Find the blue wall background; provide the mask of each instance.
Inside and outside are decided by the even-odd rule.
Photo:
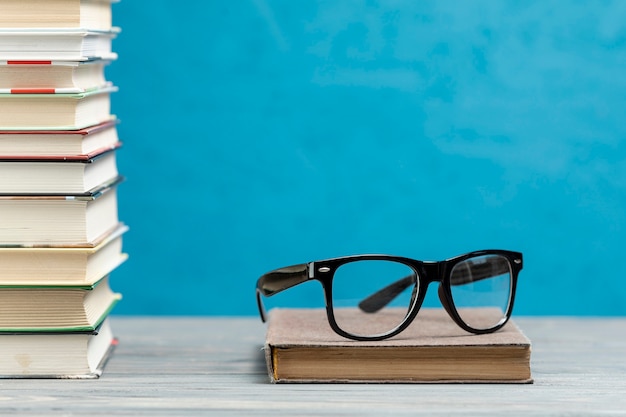
[[[121,88],[114,96],[113,110],[122,120],[119,131],[125,145],[119,155],[120,170],[129,178],[120,188],[120,217],[132,227],[124,242],[131,259],[112,276],[112,286],[126,296],[116,309],[117,314],[256,314],[254,288],[257,276],[274,268],[323,258],[374,251],[436,261],[475,249],[502,248],[522,251],[525,256],[515,314],[626,315],[626,264],[624,254],[626,215],[626,75],[626,3],[620,1],[582,2],[331,1],[251,0],[187,2],[126,0],[114,6],[114,22],[124,30],[113,45],[120,57],[108,70],[108,77]],[[281,305],[322,305],[321,289],[309,284],[277,296]]]

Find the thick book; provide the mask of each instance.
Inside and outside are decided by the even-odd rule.
[[[112,86],[106,88],[75,94],[70,93],[40,94],[14,94],[10,93],[0,94],[0,130],[74,130],[105,122],[114,118],[110,113],[110,94],[118,89]]]
[[[119,226],[117,198],[115,185],[122,179],[118,178],[113,182],[102,187],[84,194],[74,195],[0,195],[0,246],[9,247],[64,247],[68,246],[83,247],[94,247],[102,236]]]
[[[106,87],[111,84],[105,79],[105,66],[109,64],[109,60],[96,59],[87,61],[35,61],[31,60],[23,61],[14,61],[0,60],[0,93],[24,94],[31,93],[81,93]]]
[[[0,56],[4,60],[10,61],[31,60],[37,61],[42,60],[86,61],[92,59],[99,59],[112,60],[118,57],[112,50],[112,41],[120,30],[116,27],[109,31],[98,31],[66,28],[56,29],[20,29],[2,28],[0,32]]]
[[[76,130],[48,130],[44,131],[32,130],[0,130],[0,159],[51,159],[56,158],[85,160],[109,150],[118,148],[120,144],[116,127],[118,120],[114,119],[99,124]]]
[[[113,335],[108,318],[95,330],[86,332],[52,333],[39,332],[39,333],[0,334],[0,378],[49,378],[72,379],[86,379],[97,378],[101,375],[106,364],[118,342]]]
[[[77,28],[103,30],[110,30],[112,26],[112,1],[104,0],[1,0],[0,5],[0,27],[9,28]]]
[[[0,247],[0,286],[46,285],[51,286],[77,285],[86,286],[92,285],[122,264],[129,256],[123,252],[122,243],[122,236],[128,229],[126,225],[121,225],[104,236],[93,248],[87,247],[46,247],[42,248],[22,247]]]
[[[96,155],[87,155],[83,157],[49,157],[45,158],[29,156],[2,158],[0,155],[0,194],[10,194],[14,195],[23,194],[83,194],[113,180],[119,176],[117,166],[115,149],[107,149]]]
[[[0,333],[94,331],[108,315],[120,299],[121,295],[112,291],[109,284],[108,275],[91,286],[4,286],[0,287]]]
[[[300,382],[353,383],[531,383],[532,379],[530,366],[531,342],[511,320],[501,331],[490,334],[476,335],[465,332],[452,321],[443,309],[422,309],[413,323],[399,335],[387,340],[367,342],[348,340],[334,333],[328,323],[324,309],[273,309],[270,314],[265,345],[266,360],[270,381],[277,383]]]

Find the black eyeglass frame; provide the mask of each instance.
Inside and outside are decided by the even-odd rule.
[[[465,331],[476,334],[492,333],[502,328],[509,320],[513,310],[518,276],[523,267],[523,258],[522,253],[508,250],[490,249],[471,252],[441,261],[422,261],[404,257],[379,254],[354,255],[310,262],[277,269],[263,275],[257,280],[256,297],[261,318],[264,323],[267,317],[261,296],[268,297],[292,287],[308,281],[315,280],[321,283],[325,297],[327,319],[333,331],[346,338],[359,341],[378,341],[392,337],[400,333],[413,322],[425,298],[427,289],[431,282],[440,282],[438,293],[442,305],[454,322]],[[351,334],[341,329],[336,322],[333,309],[332,284],[334,275],[338,268],[345,264],[365,260],[377,260],[401,263],[411,268],[417,277],[417,297],[414,297],[405,318],[398,326],[386,333],[368,336]],[[469,259],[486,255],[498,255],[507,259],[511,278],[511,285],[507,309],[502,319],[494,326],[484,329],[472,328],[463,321],[454,305],[451,287],[451,273],[456,265]]]

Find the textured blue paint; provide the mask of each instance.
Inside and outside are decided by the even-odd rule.
[[[476,249],[503,248],[523,251],[526,263],[521,275],[516,314],[626,315],[626,263],[623,259],[626,221],[626,3],[619,1],[592,2],[321,1],[259,0],[188,2],[126,0],[114,6],[116,24],[124,29],[114,45],[121,58],[108,69],[108,77],[121,87],[114,97],[114,110],[122,120],[120,134],[125,143],[118,162],[129,180],[120,189],[121,216],[132,228],[124,243],[132,258],[112,278],[113,286],[126,296],[115,312],[127,314],[255,314],[254,287],[257,276],[273,268],[317,259],[364,252],[382,252],[424,259],[441,259]],[[282,305],[318,305],[323,302],[318,285],[311,284],[276,297]]]

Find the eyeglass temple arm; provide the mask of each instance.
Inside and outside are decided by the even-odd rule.
[[[267,314],[262,301],[261,295],[268,297],[309,280],[308,268],[308,264],[300,264],[278,269],[265,274],[258,279],[256,293],[257,303],[262,321],[265,322],[267,318]]]
[[[415,274],[411,274],[385,287],[364,299],[358,305],[361,310],[368,313],[373,313],[378,311],[388,304],[405,290],[415,283]]]
[[[509,262],[503,259],[488,263],[478,264],[472,264],[471,267],[455,269],[450,278],[450,285],[460,285],[492,277],[509,272]],[[411,274],[398,280],[367,297],[358,304],[359,308],[364,312],[373,313],[378,311],[384,307],[415,282],[415,274]]]

